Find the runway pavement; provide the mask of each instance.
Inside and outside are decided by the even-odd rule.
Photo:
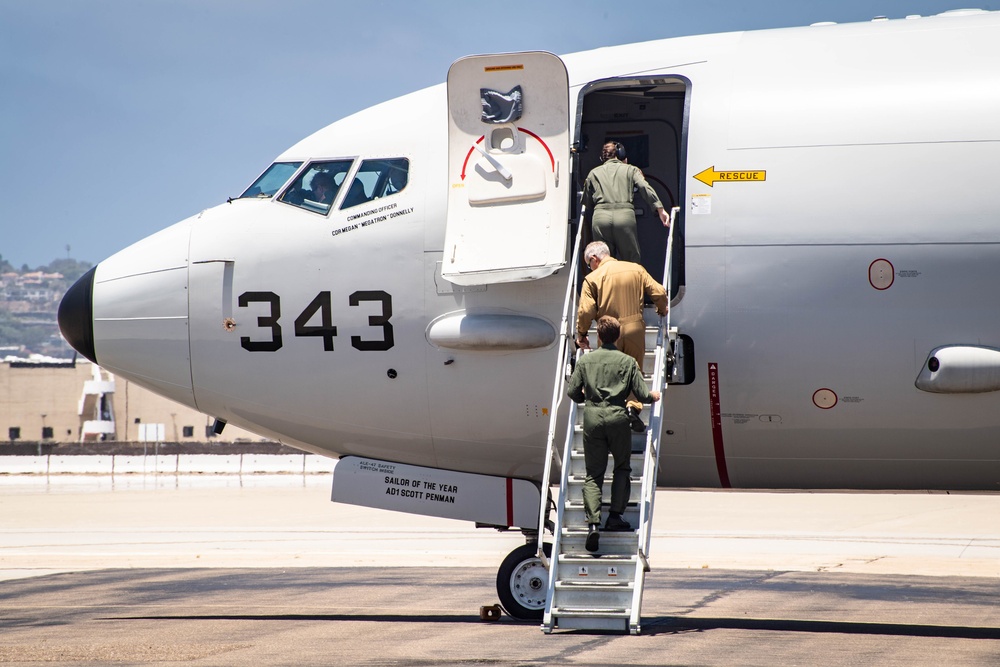
[[[337,505],[329,502],[329,475],[228,477],[0,478],[0,660],[0,664],[509,665],[1000,665],[1000,495],[786,493],[659,491],[657,499],[652,555],[643,609],[643,634],[637,637],[569,632],[543,635],[537,625],[504,617],[498,622],[479,621],[479,606],[494,603],[496,566],[522,536],[475,529],[467,524]]]
[[[114,567],[268,567],[431,566],[496,567],[507,552],[524,542],[520,534],[473,528],[472,524],[331,503],[329,475],[174,476],[96,477],[71,475],[43,477],[0,477],[0,579],[74,570]],[[1000,495],[817,493],[663,490],[657,492],[651,553],[654,567],[856,572],[860,573],[1000,577]]]

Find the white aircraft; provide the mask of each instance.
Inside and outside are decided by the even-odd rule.
[[[303,450],[341,459],[332,485],[335,500],[521,529],[535,539],[550,417],[561,409],[553,390],[562,342],[574,327],[561,319],[571,280],[581,184],[607,139],[620,141],[669,208],[675,206],[671,322],[680,335],[683,363],[666,397],[658,485],[690,487],[1000,490],[1000,186],[1000,13],[958,9],[938,16],[678,38],[558,56],[538,52],[469,57],[455,62],[445,84],[386,102],[331,124],[288,149],[241,196],[180,222],[102,261],[67,293],[58,315],[64,335],[78,351],[102,367],[185,405]],[[667,235],[652,210],[637,209],[644,265],[663,279]],[[498,578],[501,597],[512,566],[509,556]],[[531,616],[540,610],[514,605],[513,615]],[[535,556],[531,549],[512,554],[516,563]]]

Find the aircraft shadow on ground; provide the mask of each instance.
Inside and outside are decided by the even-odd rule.
[[[426,623],[482,624],[493,623],[497,621],[486,622],[478,617],[464,614],[445,615],[441,614],[433,615],[368,614],[226,614],[224,615],[166,615],[144,616],[125,616],[105,617],[99,620],[115,620],[119,621],[138,620],[157,620],[161,621],[180,620],[184,621],[195,620],[271,621],[315,621],[319,622],[332,621],[403,623],[407,622]],[[504,616],[502,622],[538,626],[539,620],[526,621]]]
[[[815,633],[834,633],[854,635],[883,635],[887,636],[1000,640],[1000,628],[916,624],[854,622],[785,619],[705,618],[667,616],[643,619],[642,635],[677,634],[727,629],[757,631]],[[322,622],[331,621],[401,623],[485,624],[480,618],[464,614],[446,615],[356,614],[237,614],[233,615],[172,615],[107,617],[100,620],[157,620],[161,621],[218,620],[249,621],[309,621]],[[535,626],[539,621],[523,621],[504,616],[502,622]],[[571,631],[575,634],[616,634],[603,632]]]
[[[642,634],[648,635],[707,631],[725,629],[812,633],[834,633],[860,635],[880,635],[914,637],[976,639],[991,639],[1000,640],[1000,628],[937,625],[814,620],[683,617],[667,616],[643,620]]]

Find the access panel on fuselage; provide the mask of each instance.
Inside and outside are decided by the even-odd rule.
[[[448,75],[449,176],[449,198],[442,272],[444,278],[456,284],[467,285],[533,280],[550,275],[565,264],[571,182],[569,178],[568,80],[565,66],[557,56],[543,52],[472,56],[455,61]]]

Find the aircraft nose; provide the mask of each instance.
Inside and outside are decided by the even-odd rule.
[[[116,377],[137,383],[163,396],[188,405],[194,405],[190,360],[190,341],[188,325],[188,249],[194,217],[164,229],[131,245],[99,263],[94,271],[80,280],[67,294],[60,307],[59,321],[66,338],[76,349]]]
[[[94,277],[96,270],[96,265],[76,281],[65,294],[59,305],[57,318],[59,327],[64,337],[74,349],[92,362],[97,363],[94,342],[93,311],[93,295]]]

